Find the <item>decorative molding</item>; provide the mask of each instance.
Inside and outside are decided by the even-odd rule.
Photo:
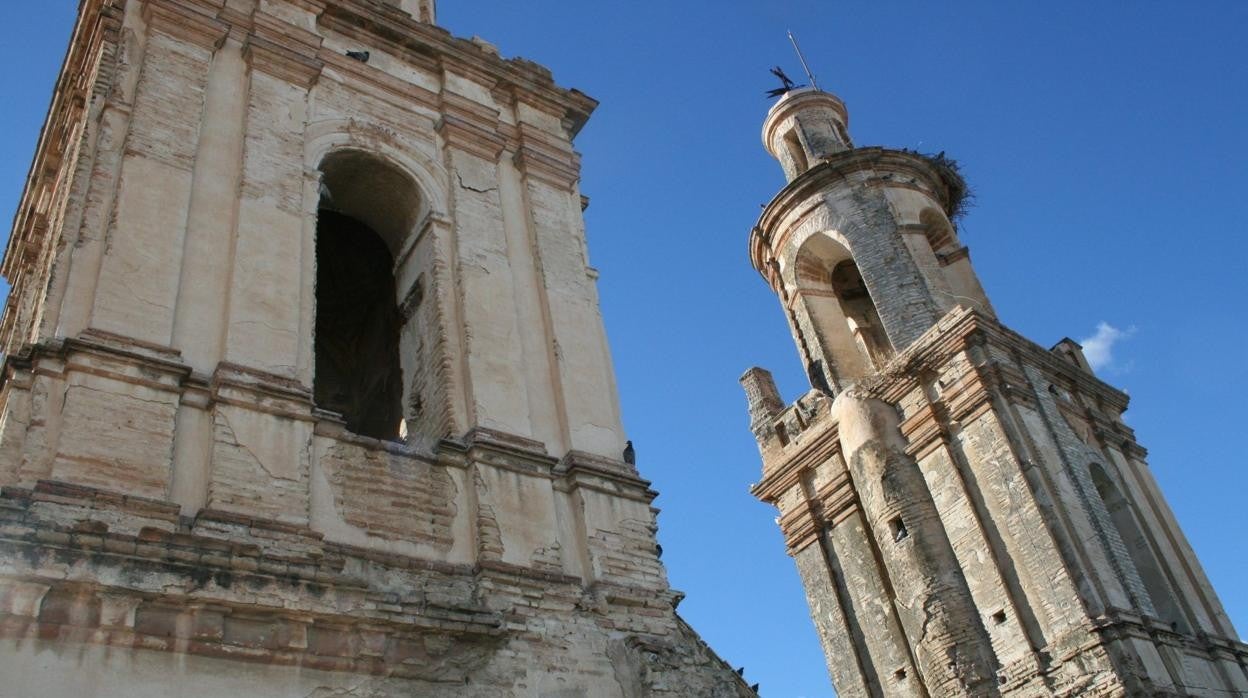
[[[345,85],[349,84],[351,89],[364,91],[379,98],[394,108],[407,112],[415,111],[414,106],[436,111],[440,105],[438,93],[419,85],[394,76],[373,66],[351,58],[342,53],[321,47],[315,57],[324,65],[324,77],[337,77],[336,73],[347,79],[339,81]]]
[[[250,66],[255,69],[306,89],[315,84],[325,64],[317,58],[322,38],[313,32],[301,29],[271,15],[257,11],[253,16],[252,32],[247,38],[244,48],[244,56]]]
[[[563,89],[554,84],[551,72],[539,64],[520,58],[505,59],[468,39],[455,38],[442,27],[422,22],[392,8],[367,0],[339,0],[324,3],[324,10],[317,19],[321,25],[335,29],[349,27],[352,32],[367,35],[370,42],[382,41],[402,59],[420,65],[436,64],[445,70],[466,76],[494,91],[504,90],[530,101],[547,103],[565,122],[569,137],[574,137],[597,105],[597,101],[574,89]]]
[[[151,29],[165,34],[173,38],[189,42],[212,51],[219,47],[230,31],[230,25],[218,19],[217,15],[223,7],[223,2],[207,0],[148,0],[143,7],[144,18]]]
[[[496,162],[507,144],[507,139],[498,134],[499,112],[460,95],[444,91],[440,96],[440,104],[441,118],[435,128],[449,146],[465,151],[491,162]]]
[[[632,466],[622,461],[606,458],[578,450],[570,450],[555,466],[553,473],[562,480],[561,484],[569,491],[581,488],[592,490],[612,496],[621,497],[650,504],[659,494],[651,488],[651,482],[640,477]]]
[[[580,178],[580,156],[572,150],[566,140],[559,139],[529,124],[521,123],[518,128],[519,136],[519,145],[516,150],[515,161],[518,168],[527,175],[562,189],[573,190]]]

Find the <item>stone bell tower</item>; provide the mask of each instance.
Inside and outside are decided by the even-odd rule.
[[[1048,350],[1009,330],[996,317],[953,226],[966,189],[952,160],[901,150],[854,146],[848,135],[848,113],[838,97],[811,88],[787,92],[767,115],[762,141],[784,169],[788,183],[765,209],[750,237],[750,260],[780,299],[813,388],[790,406],[783,405],[769,372],[753,367],[743,377],[753,430],[763,458],[763,478],[752,491],[780,510],[779,524],[798,567],[838,696],[1248,696],[1248,647],[1241,643],[1149,471],[1144,451],[1121,418],[1128,396],[1094,377],[1077,344],[1067,339]]]
[[[488,42],[456,39],[434,24],[433,0],[84,0],[2,264],[12,289],[0,321],[0,676],[0,695],[101,696],[226,695],[267,696],[534,696],[753,695],[679,617],[655,544],[654,492],[627,461],[614,379],[586,249],[574,138],[597,103],[526,59],[505,60]]]

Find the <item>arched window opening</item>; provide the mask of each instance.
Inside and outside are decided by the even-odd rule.
[[[808,159],[797,134],[796,128],[787,132],[784,136],[784,144],[795,169],[795,175],[799,175],[809,169]]]
[[[933,252],[938,255],[947,254],[957,250],[959,246],[956,236],[950,223],[942,213],[930,208],[923,211],[920,217],[920,223],[924,226],[925,234]]]
[[[417,188],[405,174],[380,159],[360,151],[340,151],[327,156],[322,165],[321,191],[316,230],[316,302],[313,393],[318,408],[342,414],[350,432],[387,441],[399,438],[403,417],[403,374],[399,344],[404,322],[398,306],[394,261],[418,221],[420,199]]]
[[[805,238],[791,261],[792,267],[785,272],[790,275],[793,292],[786,303],[792,310],[795,335],[807,364],[812,386],[829,393],[837,392],[881,369],[892,356],[892,349],[874,303],[856,266],[849,248],[836,231],[828,231]]]
[[[317,406],[343,415],[351,432],[379,439],[396,439],[402,417],[402,381],[398,345],[401,320],[395,301],[395,282],[392,272],[393,258],[381,238],[362,221],[324,208],[317,213],[317,265],[314,393]]]
[[[883,327],[875,305],[856,265],[852,260],[844,260],[837,264],[831,272],[831,285],[850,327],[850,331],[862,351],[877,369],[883,367],[891,357],[892,349]]]
[[[1170,624],[1177,632],[1188,632],[1189,628],[1178,602],[1171,589],[1144,533],[1140,527],[1131,509],[1130,503],[1100,464],[1093,463],[1090,467],[1093,482],[1134,565],[1141,578],[1159,619]]]

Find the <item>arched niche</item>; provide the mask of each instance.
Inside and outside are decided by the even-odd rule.
[[[892,349],[871,296],[846,245],[826,232],[808,236],[794,256],[791,285],[794,289],[794,315],[813,363],[818,361],[825,367],[829,384],[841,388],[883,367],[892,355]]]
[[[1108,513],[1111,521],[1145,587],[1158,618],[1179,632],[1189,633],[1190,628],[1178,599],[1174,594],[1149,540],[1135,515],[1130,501],[1106,469],[1098,463],[1091,463],[1089,469],[1094,486]]]
[[[920,215],[920,224],[925,228],[925,236],[933,252],[939,255],[951,253],[960,247],[955,231],[944,213],[934,208],[925,208]]]
[[[313,393],[317,407],[341,414],[351,432],[388,441],[400,437],[404,418],[404,368],[399,347],[406,321],[399,309],[402,291],[396,281],[396,258],[402,256],[421,220],[425,206],[418,185],[404,171],[382,157],[362,150],[344,149],[331,152],[319,162],[320,181],[316,218],[316,267]]]
[[[930,206],[920,213],[920,225],[923,231],[927,249],[921,257],[920,267],[925,269],[924,273],[933,275],[928,284],[935,294],[942,297],[937,299],[942,311],[958,306],[969,307],[991,315],[994,313],[971,264],[968,250],[959,240],[955,229],[943,211]]]

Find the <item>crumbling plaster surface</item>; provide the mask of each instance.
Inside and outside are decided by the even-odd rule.
[[[1221,605],[1181,536],[1158,536],[1154,554],[1166,563],[1166,583],[1200,633],[1176,631],[1151,602],[1140,574],[1091,483],[1087,496],[1077,494],[1089,460],[1116,463],[1123,487],[1138,497],[1137,519],[1159,530],[1174,525],[1152,480],[1139,478],[1144,454],[1120,418],[1126,398],[1074,364],[1032,344],[975,310],[953,310],[883,371],[830,402],[813,392],[789,407],[754,401],[765,474],[755,493],[780,507],[780,524],[799,567],[826,651],[833,680],[851,695],[882,683],[888,696],[904,689],[897,670],[909,668],[904,660],[885,658],[890,621],[902,628],[901,643],[917,656],[924,689],[943,695],[1236,695],[1245,691],[1245,648],[1229,625],[1219,625]],[[977,689],[931,688],[953,677],[935,665],[923,666],[925,636],[911,636],[909,589],[953,578],[964,580],[963,592],[938,595],[960,615],[959,628],[981,628],[987,635],[972,643],[986,658],[997,678]],[[876,443],[891,444],[889,463],[916,459],[925,496],[884,496],[874,476],[855,463],[865,437],[882,429],[898,430]],[[846,421],[842,402],[865,399],[878,405],[876,418]],[[935,537],[937,545],[915,560],[890,552]],[[749,390],[767,393],[765,373],[747,373]],[[883,589],[890,596],[873,606],[857,588]],[[906,509],[930,497],[928,514]],[[894,521],[902,521],[907,533],[899,541]],[[863,576],[879,575],[874,585]]]
[[[613,373],[587,253],[573,138],[596,104],[530,61],[503,59],[485,42],[458,40],[432,24],[431,1],[85,0],[2,269],[14,286],[0,322],[5,362],[0,405],[0,695],[168,695],[191,686],[197,695],[316,696],[482,695],[551,696],[752,695],[741,679],[680,620],[655,543],[654,491],[622,457],[624,441]],[[393,257],[403,417],[397,441],[350,433],[346,419],[315,404],[316,221],[322,206],[357,219],[377,233]],[[345,55],[365,45],[367,62]]]

